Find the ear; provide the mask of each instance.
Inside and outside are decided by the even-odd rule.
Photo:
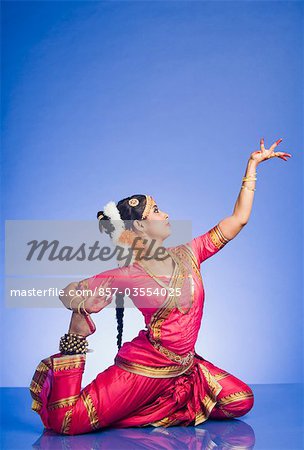
[[[142,233],[145,231],[145,225],[144,225],[142,220],[137,220],[137,219],[133,221],[133,226],[135,230],[136,231]]]

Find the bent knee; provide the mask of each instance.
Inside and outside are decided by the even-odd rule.
[[[246,390],[233,393],[225,397],[220,400],[220,408],[226,412],[230,417],[239,417],[243,416],[249,412],[253,408],[254,402],[254,395],[252,389],[248,386]]]
[[[254,403],[254,397],[250,397],[252,398],[243,401],[241,405],[237,408],[236,409],[234,413],[235,415],[235,417],[239,417],[243,416],[249,412],[253,407]]]
[[[68,410],[64,411],[60,409],[57,409],[53,411],[50,411],[49,418],[49,426],[52,431],[61,435],[69,435],[78,434],[72,426],[73,410],[73,409]]]

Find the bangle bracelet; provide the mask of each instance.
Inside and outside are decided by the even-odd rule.
[[[257,189],[255,188],[250,188],[246,186],[244,186],[242,185],[241,189],[245,189],[249,190],[254,191]]]
[[[80,302],[79,303],[77,307],[79,315],[80,314],[82,314],[81,309],[82,308],[85,314],[88,315],[90,314],[86,311],[84,304],[86,300],[87,299],[84,299]]]
[[[242,181],[253,181],[257,180],[256,176],[255,178],[253,178],[249,176],[247,177],[243,177]]]
[[[70,301],[69,307],[68,309],[72,310],[73,308],[71,306],[73,301],[77,298],[77,299],[81,299],[83,300],[83,297],[81,296],[75,295]],[[82,301],[80,302],[81,304],[82,302]]]

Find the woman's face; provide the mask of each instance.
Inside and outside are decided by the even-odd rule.
[[[163,240],[167,238],[171,233],[171,226],[168,220],[169,217],[167,213],[159,209],[154,199],[153,200],[153,204],[151,208],[150,212],[146,219],[142,222],[145,224],[145,232],[150,238]]]

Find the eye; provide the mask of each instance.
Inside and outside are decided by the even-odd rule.
[[[159,212],[159,210],[157,206],[154,207],[154,212]]]

